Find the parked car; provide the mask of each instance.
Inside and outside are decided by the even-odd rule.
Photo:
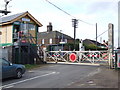
[[[25,70],[26,70],[24,65],[17,64],[13,64],[7,60],[2,58],[0,58],[0,62],[2,67],[1,66],[2,70],[2,79],[8,78],[11,77],[19,78],[18,79],[22,77],[25,72]]]

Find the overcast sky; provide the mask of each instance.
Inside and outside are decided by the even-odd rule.
[[[83,39],[91,39],[95,40],[96,30],[95,25],[97,22],[98,28],[98,35],[99,35],[105,31],[108,30],[108,24],[110,23],[114,24],[114,26],[115,38],[114,36],[115,44],[116,48],[118,44],[118,1],[120,0],[48,0],[57,6],[70,14],[80,20],[90,23],[91,24],[82,23],[84,22],[79,21],[78,27],[76,33],[77,33],[76,38]],[[58,31],[62,30],[62,32],[72,37],[74,37],[73,31],[72,22],[73,17],[70,16],[59,10],[45,0],[13,0],[9,3],[8,10],[12,11],[12,13],[10,14],[9,15],[27,11],[33,15],[37,20],[43,24],[43,27],[39,28],[40,33],[41,32],[46,31],[46,27],[50,21],[51,23],[52,21],[53,29]],[[108,32],[106,32],[98,38],[99,43],[100,42],[104,40],[108,40]],[[3,3],[0,3],[0,9],[3,9],[4,7],[4,0],[0,0]]]

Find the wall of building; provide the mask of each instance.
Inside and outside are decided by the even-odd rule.
[[[25,22],[27,23],[35,25],[35,26],[34,30],[29,30],[29,33],[34,37],[38,36],[36,34],[36,23],[31,19],[27,16],[26,16],[22,18],[30,19],[30,21],[29,22]],[[21,22],[23,22],[22,20]]]
[[[14,34],[19,32],[20,31],[24,32],[23,33],[22,38],[23,42],[27,37],[27,41],[26,39],[27,42],[29,37],[29,42],[33,44],[36,44],[37,39],[36,41],[37,37],[38,27],[38,25],[36,25],[36,23],[31,19],[27,16],[21,18],[15,22],[14,23],[14,31],[13,29]],[[19,31],[18,29],[17,32],[15,32],[16,30],[15,31],[16,27],[15,29],[16,26],[19,27]],[[17,22],[20,24],[15,24]],[[29,21],[24,21],[26,20],[28,20]],[[28,33],[29,33],[29,34],[28,35]],[[24,20],[24,19],[25,19],[25,20]]]
[[[0,58],[3,58],[8,60],[12,62],[12,47],[10,46],[8,47],[0,47]]]
[[[12,43],[12,35],[13,31],[11,30],[13,30],[13,26],[11,25],[5,25],[7,26],[2,26],[1,25],[0,30],[2,33],[0,43]]]
[[[67,35],[60,33],[62,32],[55,31],[51,31],[49,32],[44,32],[38,33],[38,43],[39,45],[43,44],[48,45],[52,45],[61,44],[60,42],[70,43],[74,43],[74,39]],[[62,41],[62,39],[63,39],[63,40]],[[43,43],[43,42],[44,42],[45,43]]]
[[[50,39],[44,39],[44,45],[45,44],[60,44],[61,40],[60,39],[50,38],[52,39],[52,43],[50,43]],[[74,43],[74,40],[72,39],[67,39],[67,43]],[[42,41],[43,39],[39,39],[38,37],[38,44],[43,44]]]

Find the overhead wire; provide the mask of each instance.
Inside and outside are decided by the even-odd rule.
[[[105,31],[96,37],[98,38],[99,37],[108,31],[107,29],[106,31]]]
[[[94,25],[96,24],[92,24],[82,20],[78,19],[80,21],[90,25]]]
[[[107,29],[106,31],[105,31],[96,37],[98,38],[99,37],[108,31]],[[117,31],[119,30],[115,30],[113,31]]]
[[[48,0],[44,0],[55,7],[66,14],[74,18],[75,18],[77,17],[73,16],[64,10],[59,7]],[[92,24],[87,22],[80,19],[77,19],[80,21],[89,25],[94,25],[96,24]],[[107,29],[106,31],[105,31],[96,37],[98,38],[99,37],[108,31]]]
[[[70,16],[74,18],[76,18],[76,17],[67,12],[59,7],[48,0],[44,0],[46,1],[50,4],[52,5],[61,11]],[[89,23],[80,19],[77,19],[82,22],[90,25],[95,25],[90,23]]]
[[[76,18],[70,14],[62,9],[60,8],[56,5],[47,0],[46,0],[47,2],[55,7],[66,14],[74,18]]]

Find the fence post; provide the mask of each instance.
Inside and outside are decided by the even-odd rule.
[[[113,68],[113,64],[112,53],[113,52],[109,51],[109,67],[112,68]]]
[[[46,55],[47,57],[46,52],[46,48],[43,48],[43,62],[46,62]]]
[[[108,29],[108,44],[109,58],[109,64],[110,68],[113,68],[113,61],[112,57],[114,48],[114,25],[110,23],[109,22]]]
[[[81,63],[82,55],[81,51],[80,50],[78,56],[79,54],[79,63]]]

